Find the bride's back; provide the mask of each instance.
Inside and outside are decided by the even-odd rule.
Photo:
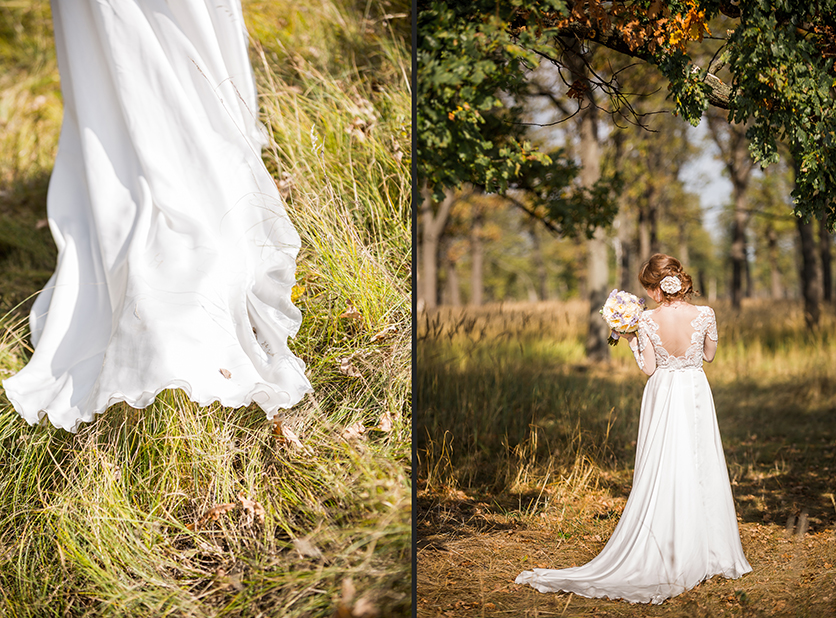
[[[678,302],[668,305],[662,305],[647,313],[648,317],[656,326],[656,332],[663,348],[671,356],[683,357],[692,343],[692,337],[696,329],[692,322],[701,314],[696,306],[686,302]]]

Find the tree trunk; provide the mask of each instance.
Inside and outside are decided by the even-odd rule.
[[[722,155],[725,166],[733,186],[734,212],[732,227],[732,241],[731,252],[732,270],[731,293],[732,306],[736,310],[740,309],[747,267],[746,232],[749,216],[747,209],[747,191],[753,164],[748,151],[748,141],[745,136],[745,127],[741,125],[731,125],[728,121],[713,114],[708,114],[707,119],[710,132]]]
[[[471,262],[471,292],[470,305],[478,306],[483,303],[483,263],[484,257],[482,233],[482,229],[483,217],[481,212],[478,208],[474,207],[473,220],[470,232]]]
[[[614,223],[616,234],[614,245],[616,256],[616,281],[619,289],[632,292],[636,292],[636,274],[632,270],[631,258],[632,258],[631,218],[628,213],[628,198],[623,192],[618,201],[618,211]],[[611,137],[615,149],[614,158],[616,172],[623,172],[624,149],[625,131],[616,131]]]
[[[631,257],[631,249],[629,241],[626,242],[622,241],[621,245],[620,268],[621,272],[620,283],[620,289],[633,292],[637,292],[636,277],[636,273],[633,272]]]
[[[605,322],[601,318],[599,310],[607,298],[608,267],[606,234],[604,228],[596,228],[593,236],[587,243],[587,286],[589,303],[588,324],[588,332],[585,345],[587,358],[594,361],[601,361],[609,359],[610,354],[607,340],[609,332]],[[597,108],[592,100],[592,90],[586,90],[586,100],[581,103],[579,141],[579,153],[581,162],[580,181],[584,187],[590,188],[600,179],[600,152],[597,119]],[[567,51],[566,60],[574,80],[587,81],[587,68],[580,55],[582,51],[579,43],[576,39]]]
[[[781,279],[781,275],[778,263],[778,238],[776,230],[771,224],[767,230],[767,237],[768,257],[770,269],[770,295],[772,300],[777,300],[783,297],[783,293]]]
[[[588,332],[585,344],[587,355],[590,360],[601,361],[609,359],[610,354],[607,342],[609,330],[599,311],[607,299],[608,293],[607,285],[608,275],[608,267],[606,234],[604,228],[596,228],[594,237],[588,241],[588,262],[587,266],[589,287],[589,298],[590,306],[588,318]]]
[[[678,226],[679,253],[678,258],[686,272],[689,268],[690,264],[690,259],[686,226],[685,222],[680,220]]]
[[[832,265],[831,242],[831,236],[826,227],[826,216],[825,214],[819,222],[819,248],[822,271],[822,289],[823,293],[822,298],[825,303],[829,303],[833,301],[832,278]]]
[[[638,234],[639,256],[639,261],[642,265],[651,257],[651,240],[649,214],[646,205],[640,206],[638,217]]]
[[[636,274],[633,270],[632,259],[632,241],[630,231],[630,220],[626,209],[621,205],[615,223],[617,235],[615,241],[617,249],[616,254],[617,275],[616,279],[619,289],[632,292],[636,292]]]
[[[730,255],[732,263],[732,272],[731,293],[732,307],[736,310],[740,310],[746,266],[746,240],[745,233],[748,220],[748,214],[745,209],[746,205],[745,194],[741,191],[735,191],[735,208],[732,231],[732,242]]]
[[[801,291],[804,302],[805,323],[808,330],[812,330],[818,325],[820,316],[820,292],[818,266],[815,253],[815,242],[812,221],[805,223],[800,218],[796,220],[799,233],[801,253],[801,267],[800,271]]]
[[[549,285],[547,267],[543,256],[542,245],[536,222],[532,218],[529,223],[529,229],[532,240],[532,250],[537,280],[537,289],[539,300],[548,300],[551,296]]]
[[[454,307],[460,307],[462,303],[461,298],[460,283],[458,273],[458,267],[457,262],[448,258],[446,262],[447,284],[447,300],[448,304]]]
[[[420,280],[418,284],[420,292],[419,300],[422,300],[426,309],[436,308],[438,301],[438,292],[437,288],[438,274],[437,264],[438,258],[439,242],[449,216],[450,210],[456,199],[452,190],[446,191],[444,200],[439,204],[436,213],[433,209],[432,192],[425,182],[421,192],[422,196],[421,211],[421,253],[422,267],[419,272]]]

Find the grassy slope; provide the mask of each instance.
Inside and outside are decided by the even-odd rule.
[[[717,309],[721,339],[717,359],[705,369],[712,386],[745,549],[756,572],[737,582],[714,580],[657,608],[536,593],[511,582],[524,568],[582,564],[597,554],[610,535],[629,494],[641,396],[645,380],[623,344],[616,348],[612,364],[596,366],[583,361],[582,320],[585,313],[581,302],[443,311],[418,317],[417,445],[419,450],[419,616],[465,615],[469,612],[559,615],[569,601],[568,615],[662,616],[765,615],[815,616],[836,614],[836,536],[836,423],[836,342],[833,313],[828,313],[819,335],[804,334],[800,308],[792,304],[751,303],[737,317],[720,304]]]
[[[296,296],[306,318],[292,348],[307,362],[315,393],[294,409],[286,425],[301,437],[302,449],[275,433],[258,409],[197,408],[178,393],[166,393],[143,412],[119,404],[74,435],[47,427],[27,427],[0,395],[0,614],[13,616],[162,615],[217,616],[330,616],[341,604],[343,615],[408,615],[409,604],[410,485],[409,132],[408,51],[398,19],[379,19],[398,10],[373,4],[356,7],[319,0],[302,3],[245,1],[264,119],[274,139],[264,157],[287,197],[289,213],[303,238]],[[28,357],[24,313],[54,265],[54,248],[43,224],[45,190],[60,126],[60,90],[50,37],[48,2],[0,5],[4,24],[21,26],[0,31],[0,59],[6,69],[0,78],[0,308],[0,372],[4,377],[20,368]],[[214,505],[234,505],[194,532],[188,528]],[[239,494],[265,507],[264,523],[245,509]],[[344,428],[358,422],[368,429],[358,438],[346,438]],[[360,375],[351,378],[340,371],[340,360],[348,358]],[[357,308],[360,318],[340,318],[350,304]]]

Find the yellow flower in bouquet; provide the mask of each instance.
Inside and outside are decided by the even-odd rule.
[[[634,332],[638,329],[639,318],[645,309],[645,301],[630,293],[613,289],[600,312],[610,329],[617,334],[608,339],[609,345],[616,345],[618,340],[618,334]]]

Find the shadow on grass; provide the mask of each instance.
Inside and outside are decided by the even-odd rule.
[[[626,498],[630,488],[643,381],[620,367],[542,365],[529,358],[527,363],[498,362],[492,367],[459,368],[450,363],[418,363],[416,441],[419,457],[419,537],[437,546],[441,537],[449,538],[512,527],[536,509],[533,503],[543,492],[520,490],[520,486],[536,487],[565,475],[580,452],[595,468],[597,487],[614,498]],[[772,523],[815,532],[836,525],[836,499],[833,495],[836,472],[836,385],[813,375],[800,382],[797,376],[779,380],[729,380],[719,376],[712,381],[719,424],[738,513],[745,522]]]
[[[35,300],[35,295],[47,282],[56,264],[57,250],[46,222],[46,197],[50,173],[45,171],[0,189],[0,315],[13,311],[19,315],[26,316]]]
[[[767,386],[755,380],[737,380],[719,385],[714,390],[721,432],[738,512],[744,521],[788,525],[798,531],[798,521],[804,514],[812,532],[836,525],[836,423],[836,385],[812,375],[805,383],[791,376],[781,380],[771,380]]]

